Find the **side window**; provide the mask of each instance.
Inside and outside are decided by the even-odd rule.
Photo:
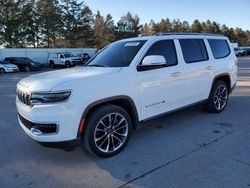
[[[212,39],[208,39],[209,44],[213,54],[214,58],[217,59],[227,57],[230,53],[231,52],[228,44],[226,40]],[[237,51],[238,51],[237,47],[236,50]]]
[[[167,66],[170,66],[177,65],[177,59],[175,47],[174,42],[173,40],[161,40],[163,41],[159,41],[153,44],[147,52],[145,56],[152,55],[160,55],[164,56],[167,63]]]
[[[203,39],[179,39],[179,40],[181,47],[185,62],[188,63],[192,63],[197,62],[204,61],[208,60],[208,56],[205,44],[204,43]]]
[[[62,58],[63,60],[64,56],[62,55],[61,54],[59,58]]]

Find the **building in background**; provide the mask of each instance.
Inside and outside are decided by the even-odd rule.
[[[96,50],[95,48],[0,48],[0,60],[2,60],[7,57],[27,57],[33,60],[34,61],[46,64],[48,63],[48,59],[50,55],[50,54],[57,53],[61,52],[62,53],[68,52],[74,55],[80,54],[83,53],[89,53],[87,54],[91,57],[95,54]]]

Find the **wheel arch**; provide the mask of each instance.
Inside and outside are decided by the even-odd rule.
[[[210,95],[215,82],[218,80],[220,80],[224,81],[227,85],[229,91],[231,88],[231,79],[229,73],[223,73],[221,74],[220,74],[214,77],[210,90],[210,94],[208,95]]]
[[[116,105],[122,108],[127,111],[127,113],[130,115],[132,122],[134,130],[136,128],[139,120],[136,106],[134,102],[129,96],[122,95],[120,96],[115,96],[102,99],[96,101],[88,105],[86,109],[85,107],[84,113],[83,111],[81,122],[83,118],[86,119],[88,118],[89,114],[98,107],[105,105],[110,104]],[[80,133],[80,125],[79,128],[78,133]]]

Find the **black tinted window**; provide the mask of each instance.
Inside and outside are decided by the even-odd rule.
[[[88,66],[94,66],[121,67],[125,67],[129,66],[132,61],[138,52],[144,44],[145,44],[146,40],[142,40],[138,41],[134,41],[120,42],[114,43],[104,48],[101,52],[97,54],[89,61]]]
[[[177,60],[175,46],[173,40],[161,40],[163,41],[159,41],[153,44],[148,51],[145,56],[152,55],[160,55],[164,56],[168,66],[176,65],[177,64]]]
[[[208,60],[208,57],[205,45],[203,39],[181,39],[179,40],[181,47],[185,62],[187,63],[191,63],[196,62]]]
[[[228,56],[230,53],[230,49],[226,40],[210,39],[208,39],[209,44],[213,54],[214,58],[218,59],[221,58]]]

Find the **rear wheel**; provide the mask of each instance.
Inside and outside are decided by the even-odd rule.
[[[29,66],[25,66],[25,71],[27,72],[31,71],[31,67]]]
[[[6,71],[2,68],[0,68],[0,74],[4,74],[5,72]]]
[[[221,80],[217,80],[214,84],[208,100],[208,103],[206,105],[207,110],[210,112],[217,113],[222,112],[225,108],[228,102],[228,94],[229,96],[228,88],[227,84],[223,81]]]
[[[55,66],[53,61],[50,61],[50,68],[54,68]]]
[[[70,67],[70,62],[68,61],[65,62],[65,67],[68,68]]]
[[[127,144],[131,133],[132,127],[132,122],[130,117],[128,113],[122,108],[118,106],[114,105],[106,105],[98,108],[92,112],[88,118],[86,123],[86,127],[83,133],[83,145],[84,149],[91,153],[93,153],[100,156],[107,157],[113,156],[123,150]]]

